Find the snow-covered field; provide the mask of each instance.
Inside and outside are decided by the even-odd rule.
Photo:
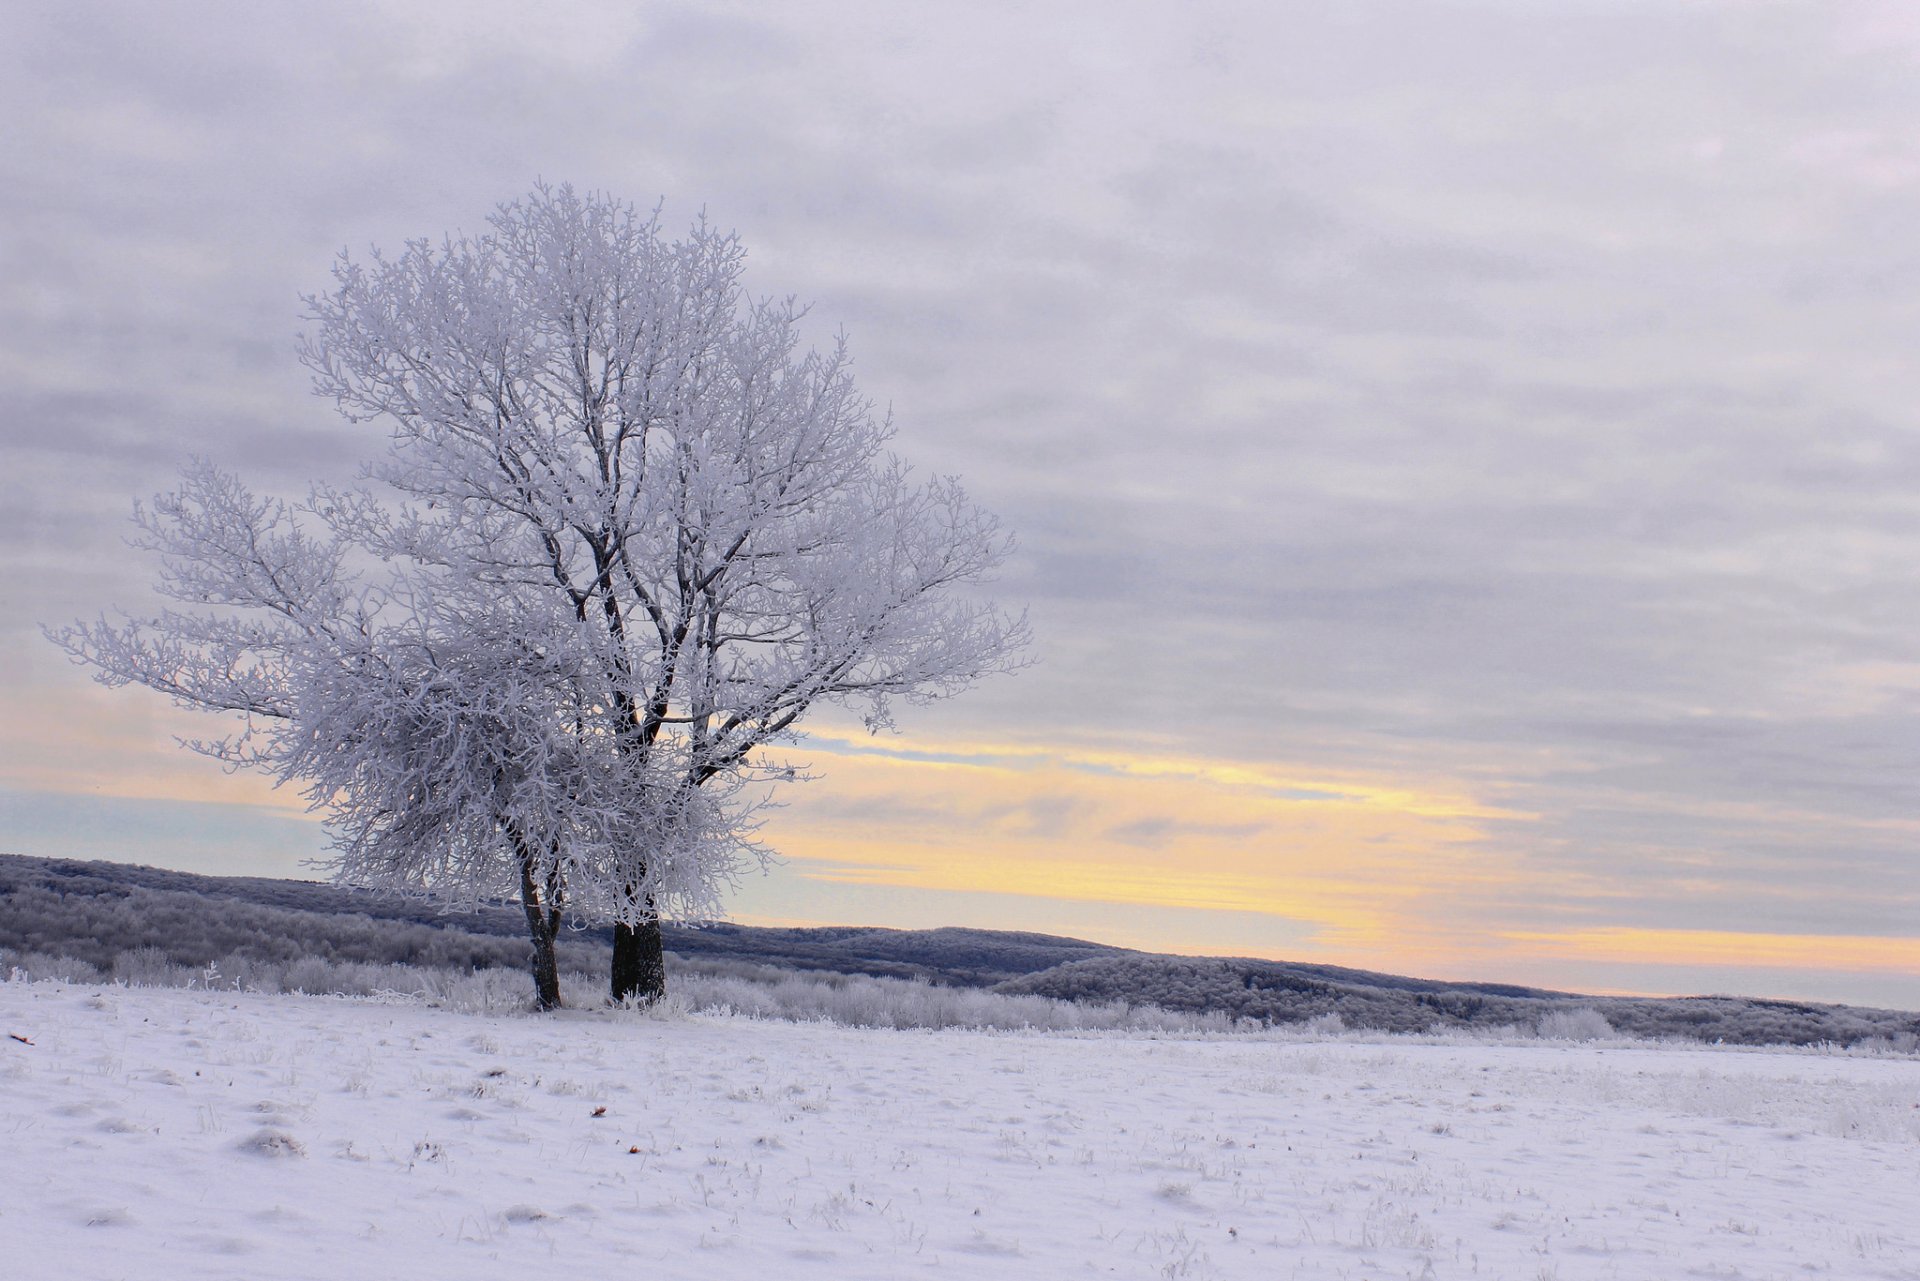
[[[515,1276],[723,1278],[1075,1277],[1416,1278],[1920,1278],[1920,1061],[1612,1045],[1166,1039],[873,1031],[720,1018],[571,1013],[549,1018],[482,1016],[370,1001],[0,982],[0,1276],[12,1278],[485,1278]]]

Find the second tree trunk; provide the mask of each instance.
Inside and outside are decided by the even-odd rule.
[[[666,982],[662,934],[657,915],[650,914],[633,925],[615,924],[611,969],[611,996],[616,1003],[630,1000],[650,1005],[665,994]]]

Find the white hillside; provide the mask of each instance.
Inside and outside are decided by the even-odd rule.
[[[1422,1278],[1920,1277],[1920,1063],[1903,1059],[1594,1045],[1097,1038],[867,1031],[707,1017],[487,1017],[365,1001],[0,982],[0,1274],[25,1278],[486,1278],[503,1276],[721,1278],[1079,1277]]]

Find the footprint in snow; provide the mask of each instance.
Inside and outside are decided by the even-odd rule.
[[[511,1223],[531,1223],[554,1217],[535,1206],[524,1204],[511,1206],[502,1213],[502,1218]]]
[[[271,1129],[262,1129],[236,1145],[241,1151],[264,1157],[279,1159],[305,1157],[306,1147],[297,1139],[285,1132]]]
[[[109,1118],[98,1123],[95,1129],[102,1132],[117,1134],[134,1134],[147,1132],[148,1127],[126,1118]]]

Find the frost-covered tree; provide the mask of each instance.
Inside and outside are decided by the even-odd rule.
[[[395,429],[394,457],[379,475],[429,511],[418,544],[479,567],[485,580],[536,593],[536,612],[575,624],[595,651],[621,757],[673,774],[682,803],[715,784],[780,769],[753,757],[821,700],[862,700],[871,724],[886,723],[890,698],[948,694],[1009,663],[1024,629],[952,589],[991,570],[1006,549],[993,523],[948,479],[917,486],[884,450],[890,427],[854,389],[844,343],[823,355],[799,350],[799,307],[743,297],[739,241],[701,224],[672,244],[628,206],[561,188],[501,208],[482,238],[413,243],[396,259],[340,263],[334,293],[311,300],[319,328],[304,350],[319,385],[351,418],[385,418]],[[613,994],[651,996],[662,989],[654,852],[638,848],[616,895]]]
[[[660,913],[704,909],[760,854],[751,817],[770,783],[794,772],[766,754],[818,703],[854,703],[874,729],[890,724],[892,702],[939,698],[1018,662],[1026,626],[965,592],[1005,557],[1006,538],[949,477],[919,482],[886,450],[892,428],[854,388],[844,341],[823,352],[801,349],[799,306],[744,295],[740,242],[701,222],[677,242],[627,204],[544,187],[494,211],[488,232],[337,263],[333,291],[308,299],[314,328],[301,347],[318,389],[354,421],[382,420],[392,435],[365,488],[317,491],[298,506],[262,501],[207,464],[139,517],[146,545],[162,554],[162,590],[198,607],[53,634],[109,684],[147,684],[190,706],[241,714],[243,729],[200,750],[301,782],[332,824],[342,878],[464,896],[517,893],[526,906],[542,1003],[556,1002],[551,939],[566,914],[616,924],[612,995],[648,999],[664,991]]]
[[[333,292],[307,300],[316,329],[300,345],[316,387],[354,421],[385,421],[393,437],[362,489],[316,491],[298,504],[259,498],[212,464],[190,466],[180,490],[137,512],[141,544],[160,555],[160,590],[185,606],[149,618],[79,625],[49,634],[111,686],[142,683],[190,707],[240,715],[238,731],[191,747],[299,784],[333,830],[340,879],[468,899],[517,894],[527,911],[540,1004],[558,1004],[552,939],[565,917],[615,922],[612,996],[651,999],[663,991],[659,912],[704,912],[755,857],[755,806],[792,768],[765,756],[819,703],[855,703],[874,729],[890,723],[892,701],[933,699],[1018,662],[1026,625],[963,592],[1007,555],[1005,537],[950,477],[917,482],[887,449],[891,427],[854,388],[844,341],[824,353],[801,349],[796,303],[750,301],[741,289],[741,245],[703,223],[672,243],[631,206],[562,186],[498,207],[487,231],[336,264]]]

